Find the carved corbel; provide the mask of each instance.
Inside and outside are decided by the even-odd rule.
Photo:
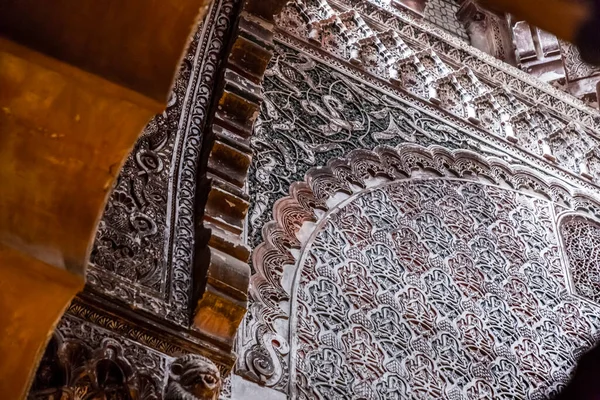
[[[194,354],[189,354],[175,360],[171,365],[170,373],[164,400],[217,400],[222,386],[222,382],[219,370],[211,361],[202,356]]]

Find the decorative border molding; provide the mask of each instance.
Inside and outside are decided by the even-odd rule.
[[[107,330],[126,339],[134,341],[171,357],[177,357],[187,354],[199,354],[211,358],[220,368],[224,375],[228,373],[236,359],[235,355],[223,350],[212,344],[204,338],[197,337],[181,331],[177,324],[157,326],[150,320],[134,312],[130,312],[125,315],[118,308],[108,309],[102,303],[102,299],[86,294],[83,299],[79,297],[75,298],[67,310],[65,318],[73,317]]]
[[[305,46],[317,49],[376,78],[434,104],[448,113],[502,137],[538,156],[560,165],[549,142],[557,132],[567,131],[571,123],[578,122],[587,137],[580,137],[581,143],[593,143],[596,148],[599,142],[600,113],[594,112],[578,100],[490,56],[462,43],[457,39],[434,28],[424,28],[422,21],[417,24],[412,16],[397,17],[390,13],[389,7],[365,0],[357,1],[350,0],[343,2],[333,2],[335,9],[325,1],[316,6],[292,1],[278,18],[278,29],[304,42]],[[587,179],[591,176],[597,181],[600,177],[589,173],[589,159],[571,170]],[[501,104],[495,98],[508,99]]]
[[[192,53],[193,64],[190,79],[181,83],[183,98],[176,130],[166,127],[175,138],[172,148],[167,149],[170,153],[169,173],[164,176],[164,182],[159,183],[165,187],[165,200],[159,205],[166,209],[165,226],[153,227],[164,231],[158,246],[164,246],[162,264],[159,280],[163,286],[160,290],[152,290],[94,264],[90,265],[88,277],[89,290],[95,291],[114,300],[137,308],[153,315],[159,320],[164,320],[186,327],[190,327],[190,318],[193,311],[191,302],[193,261],[195,249],[195,212],[197,173],[199,166],[201,148],[203,144],[204,128],[213,96],[213,87],[218,79],[218,69],[221,62],[221,56],[226,45],[227,33],[231,27],[234,10],[237,0],[220,0],[214,2],[189,49]],[[125,224],[129,223],[129,215],[125,212]]]
[[[600,216],[600,204],[587,192],[572,188],[555,179],[544,179],[538,172],[523,166],[511,165],[496,157],[485,158],[471,151],[463,150],[450,151],[440,146],[423,147],[418,145],[401,145],[397,149],[381,146],[372,151],[356,150],[343,159],[334,159],[325,167],[311,169],[303,182],[295,182],[290,188],[290,195],[276,202],[273,213],[274,220],[263,227],[264,243],[257,247],[253,255],[253,262],[256,272],[251,279],[252,319],[246,327],[240,348],[244,349],[238,363],[236,373],[256,382],[287,392],[289,375],[289,354],[288,331],[282,328],[289,317],[290,294],[281,282],[284,277],[294,273],[303,245],[297,234],[302,230],[304,236],[327,216],[329,211],[351,196],[357,195],[375,184],[410,179],[427,179],[443,177],[481,182],[528,193],[556,203],[570,209],[586,210],[591,214]]]
[[[459,117],[441,108],[434,103],[429,102],[403,89],[389,83],[340,59],[289,34],[280,31],[275,34],[275,41],[294,50],[305,54],[317,61],[325,64],[345,75],[350,76],[374,88],[391,94],[397,99],[411,108],[418,108],[420,112],[430,115],[437,119],[445,121],[455,130],[474,138],[482,140],[490,145],[507,152],[513,157],[548,173],[561,178],[573,185],[581,187],[587,190],[600,191],[600,185],[591,180],[593,176],[583,173],[579,175],[559,165],[550,159],[534,154],[529,150],[512,142],[507,138],[499,135],[493,131],[486,129],[467,120]],[[582,126],[574,122],[565,126],[565,129],[574,129],[581,130]],[[514,96],[510,96],[516,102]]]
[[[218,12],[213,17],[213,25],[210,29],[211,33],[207,38],[209,43],[202,55],[202,67],[195,76],[191,86],[193,90],[180,124],[183,130],[178,139],[181,149],[175,157],[180,163],[172,162],[177,174],[173,173],[172,189],[168,192],[176,198],[169,200],[171,220],[175,222],[171,224],[167,269],[171,275],[172,286],[168,298],[170,303],[188,307],[177,311],[180,315],[174,314],[174,318],[181,320],[185,317],[186,323],[189,321],[191,301],[192,274],[194,253],[195,206],[198,185],[197,176],[207,117],[209,111],[223,51],[226,46],[226,36],[234,22],[234,11],[238,0],[221,0]]]

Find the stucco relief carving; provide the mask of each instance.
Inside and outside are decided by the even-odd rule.
[[[512,90],[516,96],[522,99],[526,109],[535,108],[553,110],[552,114],[559,114],[559,128],[565,126],[571,121],[579,121],[588,135],[593,131],[599,132],[600,118],[579,101],[491,57],[465,45],[451,36],[415,20],[410,15],[401,13],[397,9],[378,2],[348,0],[334,5],[348,11],[336,13],[327,2],[290,2],[278,20],[281,29],[325,50],[334,56],[358,66],[368,73],[397,85],[420,97],[433,102],[457,116],[476,124],[482,124],[485,129],[499,133],[511,132],[509,128],[499,131],[483,117],[488,112],[475,105],[475,96],[468,89],[461,86],[466,80],[457,83],[449,74],[462,69],[471,75],[469,84],[478,87],[478,96],[491,91],[490,86],[501,92]],[[319,21],[306,22],[304,9],[318,9],[327,17],[322,20],[335,24],[336,41],[324,43],[318,36],[311,36],[310,29],[297,29],[303,24],[310,26],[319,26]],[[527,149],[535,148],[539,138],[535,137],[522,144]],[[408,51],[396,52],[395,48],[399,42],[409,44]],[[390,28],[398,35],[396,40],[389,42]],[[504,120],[503,124],[510,127],[511,121]],[[499,95],[491,92],[491,98]],[[479,110],[482,118],[474,111]],[[350,14],[352,18],[342,17]]]
[[[564,385],[579,351],[592,346],[600,325],[592,316],[600,308],[584,307],[572,315],[572,307],[580,307],[581,301],[564,294],[566,287],[557,246],[557,235],[549,202],[501,188],[475,182],[417,179],[381,184],[354,196],[320,222],[304,245],[293,291],[291,337],[296,339],[291,348],[293,390],[299,399],[360,397],[368,399],[404,398],[412,394],[422,398],[514,398],[529,399],[550,397]],[[567,321],[574,317],[581,326],[578,332],[569,331]]]
[[[110,338],[103,339],[96,348],[93,342],[85,338],[63,337],[62,332],[56,332],[52,338],[43,357],[28,399],[60,399],[67,400],[90,399],[125,400],[159,400],[162,396],[160,369],[154,371],[146,369],[139,364],[139,360],[127,355],[122,343]]]
[[[436,304],[434,297],[428,300],[430,312],[417,302],[427,275],[431,284],[453,270],[452,282],[462,276],[471,298],[467,299],[475,310],[482,309],[475,303],[496,290],[493,283],[482,285],[489,275],[478,276],[467,267],[469,250],[478,255],[472,263],[499,269],[488,273],[506,278],[497,289],[505,292],[510,303],[526,326],[547,312],[540,304],[554,304],[548,312],[560,319],[562,307],[586,307],[564,293],[565,283],[556,241],[554,213],[579,207],[597,215],[600,205],[587,195],[556,181],[547,181],[528,168],[507,165],[503,160],[482,157],[470,151],[451,151],[435,146],[402,145],[396,149],[379,147],[373,152],[357,150],[346,159],[330,161],[327,166],[309,170],[305,182],[294,183],[290,189],[290,196],[276,201],[273,221],[263,227],[264,243],[255,250],[253,261],[256,272],[251,282],[252,316],[240,338],[244,352],[237,372],[281,390],[304,390],[321,381],[327,390],[364,381],[367,398],[379,398],[374,393],[386,393],[384,380],[404,382],[395,388],[427,384],[407,380],[405,373],[412,371],[412,375],[434,373],[427,365],[427,338],[441,329],[440,310],[457,318],[464,312],[453,308],[441,298],[454,293],[449,288]],[[394,352],[405,351],[379,343],[370,355],[350,361],[352,345],[364,350],[374,339],[371,333],[364,333],[365,320],[359,312],[353,321],[347,314],[351,308],[360,309],[376,300],[384,301],[368,282],[373,279],[391,289],[389,302],[401,301],[404,319],[422,334],[425,354],[399,366],[382,365]],[[539,343],[522,343],[505,353],[524,360],[513,373],[500,361],[498,373],[509,379],[517,379],[522,372],[534,380],[525,382],[526,392],[534,387],[549,393],[559,387],[540,383],[534,370],[529,374],[526,363],[531,349],[539,358]],[[451,195],[455,189],[424,185],[428,200],[419,204],[410,187],[399,183],[407,179],[425,179],[457,179],[473,193],[467,199]],[[597,325],[593,315],[597,310],[587,308],[583,317],[590,329],[575,334],[583,348],[592,344]],[[295,300],[293,281],[300,261],[311,278]],[[558,364],[552,384],[564,382],[573,364],[568,355]],[[500,351],[492,346],[487,353],[482,343],[484,333],[473,330],[472,345],[472,349],[481,348],[483,360]],[[407,223],[387,240],[388,234],[366,240],[375,228]],[[311,346],[315,337],[324,338],[322,328],[334,332],[326,342],[335,347],[321,354],[319,345]],[[546,281],[537,279],[535,269],[515,272],[537,262],[548,266]],[[318,254],[304,254],[309,238],[320,237]],[[312,339],[295,348],[285,339],[298,333]],[[357,326],[348,331],[349,337],[335,336],[336,326],[346,326],[350,321]],[[452,264],[449,259],[462,248],[456,237],[473,238]],[[372,188],[395,181],[393,192],[380,193]],[[405,277],[398,276],[397,262],[405,263],[411,273]],[[465,386],[477,391],[485,385],[485,379]],[[369,197],[361,206],[346,201],[350,195],[352,199]],[[464,320],[465,327],[473,327],[477,318],[485,318],[475,312],[479,316]],[[342,265],[343,273],[327,272],[327,266]],[[403,209],[419,210],[398,222]],[[485,195],[486,184],[494,184],[493,195]],[[289,376],[295,374],[299,370],[293,388],[289,386]],[[512,328],[503,333],[501,329],[492,335],[516,334]],[[406,312],[415,306],[413,323]],[[312,312],[320,303],[327,312]],[[432,274],[437,267],[443,272],[437,279]],[[376,219],[368,223],[360,218],[369,215]],[[528,299],[509,300],[520,293]],[[347,213],[330,216],[347,206]],[[513,199],[504,206],[502,195]],[[551,212],[549,202],[555,203],[558,208]],[[440,205],[431,199],[443,199],[445,205]],[[341,234],[348,249],[337,240]],[[516,212],[524,201],[530,205]],[[343,221],[347,228],[332,226]],[[513,189],[525,193],[516,198]],[[439,389],[427,388],[428,396]],[[452,230],[444,228],[452,220]],[[535,304],[543,309],[527,309]],[[577,354],[581,349],[565,350]],[[437,215],[445,206],[444,216]],[[491,216],[490,207],[498,209]],[[423,319],[431,314],[430,322]]]
[[[533,106],[528,114],[526,105],[509,91],[477,86],[466,69],[454,72],[456,80],[468,95],[479,92],[473,102],[479,119],[489,127],[489,133],[470,122],[450,116],[431,102],[417,100],[409,94],[388,86],[377,80],[367,80],[342,62],[326,57],[322,58],[307,45],[297,50],[291,49],[299,43],[291,41],[277,47],[263,84],[264,102],[252,141],[254,156],[249,188],[252,199],[249,222],[249,245],[257,245],[260,241],[260,232],[274,201],[285,194],[291,183],[302,178],[311,167],[324,164],[329,159],[359,148],[371,149],[380,144],[395,146],[401,143],[440,144],[450,148],[466,148],[494,155],[516,154],[512,159],[520,159],[542,168],[551,167],[554,175],[578,185],[593,188],[586,180],[598,181],[595,152],[590,151],[598,144],[580,124],[572,123],[561,128],[560,123],[546,117],[548,112]],[[576,164],[566,155],[570,152],[562,144],[565,139],[570,147],[584,153]],[[576,179],[555,165],[561,165],[584,179]],[[423,76],[422,83],[427,91],[426,75],[420,75],[417,68],[411,76]],[[524,117],[523,126],[516,132],[509,120],[519,124]]]

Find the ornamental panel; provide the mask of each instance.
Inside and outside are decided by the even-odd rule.
[[[560,228],[561,236],[565,250],[568,272],[570,277],[573,293],[583,297],[595,303],[600,305],[600,223],[580,215],[568,216],[561,222]]]
[[[230,26],[235,0],[221,0],[213,3],[192,39],[174,84],[173,90],[165,111],[150,121],[126,161],[114,187],[99,225],[91,255],[87,280],[92,289],[109,297],[181,325],[189,325],[192,287],[192,264],[194,252],[194,220],[197,171],[203,137],[203,130],[226,33]]]
[[[592,317],[600,308],[586,306],[568,293],[560,261],[551,203],[509,190],[479,183],[440,179],[436,180],[416,180],[388,183],[358,195],[323,219],[307,241],[295,296],[292,357],[295,362],[295,392],[299,399],[378,399],[403,398],[408,392],[420,398],[480,399],[485,398],[544,398],[557,392],[566,381],[579,353],[593,344],[599,325]],[[578,226],[574,233],[587,238],[599,232]],[[582,274],[591,278],[576,285],[588,285],[595,271],[582,264]],[[333,240],[339,255],[335,260],[327,256]],[[592,243],[584,239],[579,247]]]
[[[300,398],[356,398],[383,399],[409,392],[425,398],[543,398],[553,395],[566,383],[578,357],[596,342],[600,325],[600,307],[571,294],[559,239],[558,220],[576,210],[598,217],[600,206],[589,193],[574,189],[557,180],[547,180],[534,170],[468,151],[404,144],[394,148],[379,146],[373,151],[358,150],[307,172],[305,181],[291,184],[290,195],[274,203],[274,221],[263,226],[264,243],[257,247],[252,260],[256,271],[251,280],[251,316],[240,335],[241,355],[237,373]]]

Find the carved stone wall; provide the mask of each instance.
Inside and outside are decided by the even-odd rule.
[[[583,215],[566,216],[561,222],[560,228],[562,243],[565,250],[568,275],[573,293],[586,299],[600,305],[600,254],[598,254],[598,245],[600,230],[600,224],[596,221],[587,218]]]
[[[410,393],[421,398],[485,399],[508,398],[551,398],[565,385],[578,356],[595,343],[600,327],[597,317],[600,305],[589,306],[568,293],[557,244],[557,232],[551,203],[507,190],[471,182],[414,179],[375,187],[356,196],[322,219],[306,241],[297,273],[297,286],[292,288],[293,303],[291,328],[294,391],[299,399],[360,397],[370,399],[406,398]],[[583,267],[579,271],[591,279],[596,270]]]
[[[596,137],[600,120],[595,112],[574,98],[470,47],[454,37],[435,28],[421,24],[411,14],[404,14],[397,9],[376,2],[348,0],[344,3],[291,3],[278,18],[280,28],[297,37],[302,41],[330,54],[338,63],[349,63],[374,78],[378,86],[387,90],[402,89],[460,118],[517,144],[540,156],[550,159],[554,158],[547,145],[550,135],[563,129],[571,122],[583,125],[591,137]]]
[[[373,295],[368,281],[373,263],[360,256],[359,236],[371,233],[341,228],[324,231],[325,218],[342,200],[393,176],[420,177],[436,170],[435,176],[462,177],[468,170],[485,184],[492,182],[510,197],[514,188],[522,191],[515,201],[531,213],[539,207],[552,222],[546,252],[551,261],[535,254],[516,267],[489,277],[490,282],[506,276],[499,290],[515,277],[559,289],[559,308],[568,305],[563,311],[551,307],[556,319],[569,313],[571,304],[584,304],[570,291],[558,249],[557,213],[584,207],[592,217],[598,217],[598,205],[591,199],[599,193],[590,169],[596,170],[597,114],[575,99],[473,49],[433,27],[422,25],[411,15],[376,1],[331,2],[330,7],[325,3],[290,3],[278,18],[275,53],[263,83],[264,101],[251,143],[255,153],[249,183],[251,206],[247,240],[254,250],[250,311],[238,337],[239,361],[235,372],[249,380],[288,394],[316,398],[307,388],[321,386],[323,397],[335,397],[335,385],[367,398],[387,398],[403,387],[426,387],[425,380],[409,382],[406,363],[394,371],[385,368],[391,357],[387,350],[369,352],[367,342],[377,342],[371,320],[360,316],[361,301]],[[584,322],[590,328],[580,339],[580,348],[566,349],[562,359],[552,366],[552,381],[526,381],[525,396],[554,393],[565,382],[578,354],[594,342],[597,324],[594,307],[586,303]],[[299,266],[311,259],[304,245],[321,235],[329,237],[347,234],[348,254],[333,243],[321,252],[323,280],[332,279],[335,289],[306,282],[306,291],[299,295],[291,282],[302,282]],[[516,366],[503,376],[518,379],[535,375],[530,366],[515,361],[518,357],[529,358],[531,347],[516,349],[523,329],[536,329],[535,320],[521,319],[522,330],[515,329],[506,354],[509,365],[489,357],[487,368],[496,360],[504,367]],[[321,320],[309,311],[318,297],[327,307],[356,300],[356,320],[349,320],[344,339],[332,321]],[[458,385],[441,385],[459,397],[485,393],[485,380],[470,368]],[[422,277],[441,265],[428,264],[435,250],[424,250],[424,270],[390,289],[398,302],[402,285],[415,285],[429,295]],[[358,149],[373,149],[383,144],[399,149],[405,175],[390,171],[388,150],[352,153],[351,161],[330,161]],[[527,247],[538,233],[519,232],[518,221],[497,221],[500,230],[489,234],[495,244],[505,228]],[[514,270],[534,261],[554,271],[553,275],[512,276]],[[347,218],[363,218],[371,203],[388,210],[397,207],[371,197],[360,207],[353,207]],[[410,347],[422,331],[417,331],[408,348],[434,359],[431,335]],[[433,148],[424,156],[404,143],[439,144],[456,152]],[[407,237],[398,236],[409,257],[418,250]],[[452,217],[465,221],[460,202],[450,205]],[[351,225],[358,227],[389,223],[353,219]],[[343,259],[344,273],[326,270],[337,260]],[[428,375],[423,356],[410,366]],[[366,351],[369,356],[353,358],[352,345]],[[492,393],[506,393],[508,385],[492,386]],[[294,336],[295,329],[305,329],[305,342]],[[536,356],[546,360],[548,346],[544,345]],[[430,202],[420,213],[442,208]],[[399,264],[400,254],[392,253],[390,265]],[[324,342],[307,338],[323,332]],[[352,277],[352,282],[341,283],[342,275]],[[334,350],[317,355],[326,345]],[[325,378],[323,370],[337,372]],[[563,183],[547,181],[550,175]],[[406,304],[401,302],[398,307],[406,312]],[[349,294],[355,284],[362,287]],[[409,218],[405,223],[416,229]]]
[[[583,125],[573,122],[548,137],[548,153],[553,153],[557,163],[546,163],[507,141],[497,140],[504,137],[507,125],[499,113],[499,99],[517,115],[526,106],[513,96],[507,97],[494,89],[489,94],[498,94],[498,100],[491,96],[482,95],[479,110],[479,118],[488,129],[483,129],[450,116],[431,103],[421,102],[395,86],[383,84],[337,61],[322,57],[310,48],[280,36],[283,43],[276,48],[276,52],[263,84],[265,99],[252,141],[255,152],[249,187],[252,203],[249,216],[249,244],[254,246],[261,242],[261,230],[275,201],[284,194],[291,183],[302,178],[311,167],[325,164],[330,159],[358,148],[370,149],[380,144],[395,145],[405,142],[414,142],[426,145],[441,143],[450,148],[466,148],[491,154],[504,154],[512,159],[524,159],[543,168],[564,164],[570,171],[586,170],[591,143],[596,141],[595,137],[578,130]],[[533,131],[531,114],[522,111],[517,130],[523,139]],[[569,175],[553,168],[551,174],[565,177]],[[542,149],[534,147],[533,153],[541,154]],[[290,47],[295,45],[300,51]]]

